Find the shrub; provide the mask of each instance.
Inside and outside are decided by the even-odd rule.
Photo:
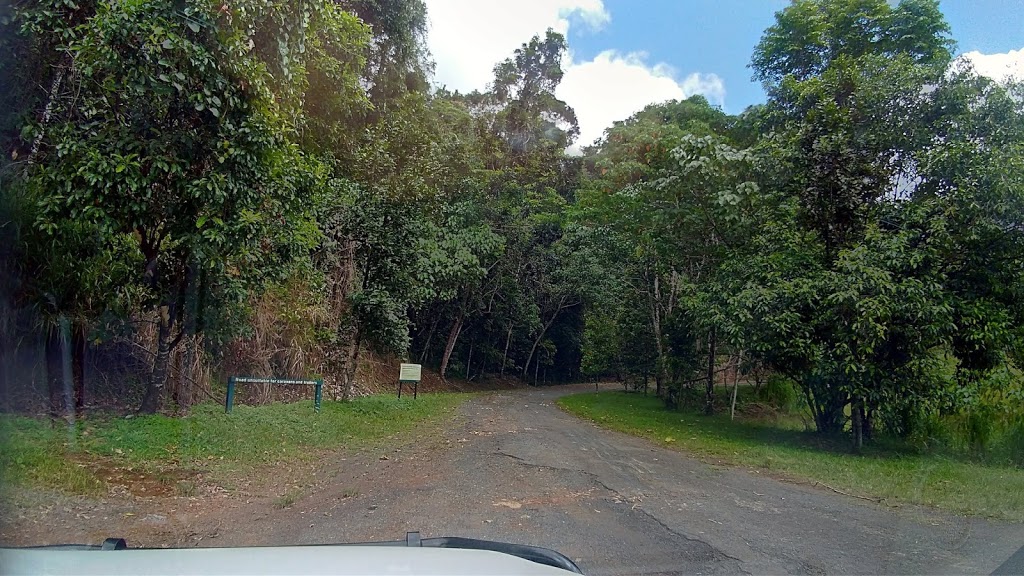
[[[798,407],[800,403],[799,396],[794,382],[790,379],[778,374],[772,374],[764,385],[760,390],[758,395],[760,400],[769,404],[780,410],[792,410]]]
[[[994,436],[997,431],[995,416],[991,411],[984,408],[973,408],[966,414],[964,432],[965,439],[970,450],[977,456],[983,456],[987,451]]]
[[[900,413],[901,426],[900,430],[905,436],[908,443],[914,448],[920,451],[930,451],[938,449],[955,449],[955,432],[956,424],[949,418],[943,418],[935,413],[916,410],[905,410]]]

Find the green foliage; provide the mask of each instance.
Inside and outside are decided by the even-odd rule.
[[[779,374],[771,374],[760,391],[760,398],[764,401],[779,409],[789,411],[796,409],[801,402],[794,382],[791,380]]]
[[[986,249],[962,245],[975,235],[959,225],[959,207],[972,214],[981,231],[1016,194],[997,184],[984,190],[933,169],[948,152],[957,156],[956,170],[1003,170],[1013,183],[1018,170],[1011,164],[990,164],[987,152],[971,143],[992,140],[1014,147],[1018,131],[989,132],[966,107],[952,104],[972,92],[979,111],[991,104],[1006,121],[1022,110],[1005,104],[1006,89],[945,72],[950,61],[948,29],[933,2],[905,2],[894,8],[884,2],[796,2],[781,12],[755,51],[752,65],[771,95],[765,122],[775,132],[758,147],[766,162],[763,177],[775,203],[752,240],[756,250],[727,274],[731,306],[742,319],[727,332],[750,335],[751,351],[801,384],[821,431],[840,431],[843,406],[864,406],[863,421],[875,406],[875,416],[899,430],[899,415],[936,409],[936,401],[946,393],[937,350],[949,350],[959,361],[958,379],[965,382],[994,368],[1000,351],[1005,351],[1016,305],[992,295],[1013,292],[1001,282],[1017,273],[996,263],[963,260],[985,259]],[[1002,227],[990,237],[994,243],[1008,243],[1008,254],[1017,254],[1018,233]],[[974,438],[986,437],[984,427],[974,426]],[[947,121],[965,129],[948,130]],[[993,281],[1007,288],[991,290]]]
[[[561,60],[567,49],[564,37],[549,28],[543,40],[538,35],[515,51],[514,56],[496,65],[494,69],[494,81],[489,100],[501,108],[496,115],[496,134],[503,139],[512,155],[522,155],[540,146],[546,145],[556,150],[560,150],[571,144],[579,132],[575,112],[564,102],[555,97],[555,90],[562,78]]]
[[[574,110],[555,96],[564,73],[567,40],[553,31],[531,38],[496,66],[487,92],[428,91],[427,14],[422,0],[211,4],[133,1],[39,2],[7,7],[0,69],[23,81],[0,90],[0,133],[13,161],[2,175],[13,248],[4,254],[20,271],[18,305],[34,306],[48,323],[61,316],[86,326],[105,318],[156,320],[157,340],[149,391],[159,397],[175,342],[201,332],[214,358],[237,337],[268,329],[284,347],[316,349],[323,371],[350,391],[363,346],[457,371],[469,378],[512,371],[564,380],[586,375],[647,379],[670,405],[703,382],[706,407],[713,408],[715,361],[736,356],[779,375],[764,391],[779,408],[805,401],[821,432],[903,436],[986,454],[1012,443],[1019,363],[1024,322],[1024,235],[1017,220],[1024,207],[1024,87],[981,79],[965,62],[952,62],[949,30],[933,0],[798,0],[781,10],[753,52],[752,68],[770,96],[768,102],[732,117],[699,96],[650,106],[613,126],[579,158],[564,153],[579,133]],[[949,417],[949,438],[936,437]]]

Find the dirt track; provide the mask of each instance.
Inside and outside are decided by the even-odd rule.
[[[108,525],[91,518],[78,520],[69,536],[92,540],[113,529],[137,544],[189,546],[274,545],[399,539],[413,529],[425,536],[468,536],[552,547],[577,560],[587,574],[800,573],[990,573],[1024,544],[1024,526],[950,515],[913,507],[894,509],[808,487],[781,482],[751,472],[715,466],[631,437],[598,428],[559,411],[553,402],[556,397],[586,387],[563,387],[491,393],[466,402],[454,424],[388,450],[341,456],[322,462],[311,486],[302,486],[302,496],[286,508],[274,496],[215,495],[97,506],[91,509],[110,518]],[[4,526],[3,541],[33,537],[30,519]],[[80,501],[64,514],[89,515],[87,503]],[[272,489],[278,494],[288,483],[284,470]],[[9,531],[21,526],[20,538]]]

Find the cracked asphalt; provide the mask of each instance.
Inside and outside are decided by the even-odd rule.
[[[320,484],[292,506],[283,510],[264,505],[259,513],[239,510],[238,518],[223,517],[213,529],[216,540],[204,540],[200,545],[284,545],[402,539],[406,531],[420,531],[423,537],[464,536],[544,546],[571,556],[587,574],[820,574],[991,573],[1024,544],[1024,525],[962,517],[917,507],[890,508],[811,487],[778,481],[747,470],[717,466],[630,436],[598,428],[560,411],[553,402],[560,395],[594,389],[593,385],[521,390],[481,395],[464,404],[454,424],[382,452],[324,462]]]

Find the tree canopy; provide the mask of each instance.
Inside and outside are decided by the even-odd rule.
[[[567,59],[566,38],[552,30],[529,39],[496,66],[486,89],[464,94],[432,86],[426,8],[420,0],[211,4],[191,1],[46,1],[5,6],[1,70],[11,79],[0,90],[5,263],[14,273],[3,294],[6,307],[22,311],[50,335],[71,324],[78,340],[100,347],[111,338],[110,325],[151,337],[137,404],[146,412],[166,409],[182,353],[213,371],[250,363],[267,373],[318,374],[345,400],[353,395],[367,351],[422,362],[447,379],[518,378],[533,383],[612,377],[640,387],[649,380],[668,406],[713,411],[716,376],[727,368],[770,371],[794,381],[821,433],[849,431],[858,447],[876,431],[906,433],[919,411],[958,411],[987,384],[993,371],[1020,362],[1024,263],[1024,87],[981,77],[954,55],[950,30],[934,0],[795,0],[779,12],[752,53],[750,68],[767,93],[767,102],[731,116],[699,95],[650,105],[613,125],[580,156],[565,152],[580,133],[575,111],[556,96]],[[12,345],[22,324],[4,329],[4,346]]]

